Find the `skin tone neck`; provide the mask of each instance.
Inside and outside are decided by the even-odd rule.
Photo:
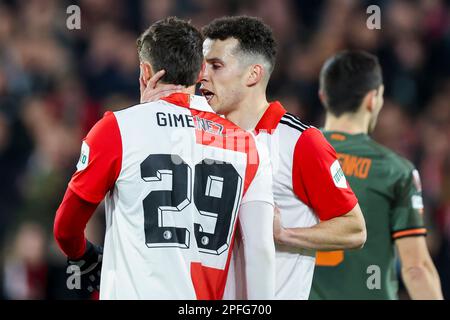
[[[253,130],[256,126],[266,110],[269,106],[265,93],[265,91],[260,88],[254,88],[254,90],[250,90],[244,99],[230,112],[225,115],[226,118],[245,130]]]
[[[181,85],[166,84],[159,81],[161,77],[165,74],[165,70],[161,70],[155,73],[151,65],[147,62],[141,62],[140,69],[141,74],[139,79],[140,85],[140,97],[142,102],[146,100],[145,92],[146,88],[150,87],[152,89],[158,89],[162,91],[165,91],[169,94],[176,92],[178,93],[195,94],[196,87],[195,84],[189,87],[185,87]]]
[[[361,111],[362,107],[355,113],[346,113],[338,117],[335,116],[329,112],[327,112],[326,117],[324,129],[327,131],[336,131],[351,134],[362,134],[360,133],[368,134],[370,121],[370,114],[365,114]]]
[[[183,87],[181,86],[176,92],[183,93],[194,95],[195,93],[195,84],[194,86],[187,87]],[[157,83],[155,88],[164,88],[166,84],[160,83],[162,84]]]

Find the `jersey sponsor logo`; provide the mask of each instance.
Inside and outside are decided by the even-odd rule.
[[[413,182],[418,193],[422,191],[422,189],[421,181],[419,173],[417,169],[414,169],[412,172]]]
[[[89,160],[90,147],[89,146],[84,140],[82,143],[81,150],[81,152],[79,160],[76,167],[77,167],[77,171],[79,171],[83,170],[87,167]]]
[[[360,179],[366,179],[370,171],[372,160],[368,158],[360,157],[342,153],[337,153],[337,156],[342,165],[343,170],[346,176],[353,176]]]
[[[345,176],[343,171],[338,160],[335,160],[331,166],[330,169],[331,175],[336,186],[336,187],[345,189],[346,187],[347,189],[347,184]]]
[[[215,135],[223,135],[223,131],[224,127],[220,124],[211,120],[195,116],[194,118],[194,122],[196,126],[197,129],[202,130],[208,133]],[[230,131],[228,128],[227,131]],[[231,130],[232,131],[234,131],[235,130]]]

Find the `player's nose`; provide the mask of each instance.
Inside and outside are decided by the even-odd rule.
[[[201,72],[200,82],[208,82],[210,79],[208,70],[209,68],[205,65],[204,65]]]

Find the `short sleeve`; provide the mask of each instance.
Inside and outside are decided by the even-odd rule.
[[[242,204],[252,201],[260,201],[269,203],[273,205],[274,204],[273,197],[273,192],[272,187],[273,183],[272,170],[269,154],[267,147],[263,144],[259,142],[255,139],[256,146],[258,151],[259,165],[255,176],[248,188],[247,191],[242,200]]]
[[[423,211],[423,202],[422,198],[420,176],[418,171],[415,168],[408,170],[407,174],[403,175],[395,185],[395,200],[393,208],[391,212],[391,230],[393,239],[397,239],[410,236],[421,236],[426,235],[426,230],[424,226]]]
[[[355,195],[349,185],[337,158],[335,150],[328,142],[320,131],[315,128],[310,128],[302,132],[296,144],[293,159],[293,171],[292,176],[294,193],[307,205],[314,210],[320,220],[328,220],[334,217],[344,215],[354,208],[358,201]]]
[[[95,124],[82,142],[81,153],[77,166],[77,170],[73,175],[69,183],[69,188],[80,197],[85,200],[92,203],[98,203],[103,200],[108,191],[112,189],[120,173],[122,161],[122,145],[119,127],[116,118],[112,112],[107,112],[102,119]]]

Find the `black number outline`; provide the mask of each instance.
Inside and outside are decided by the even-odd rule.
[[[164,174],[172,176],[172,190],[153,190],[143,199],[145,240],[147,248],[166,248],[175,247],[185,249],[190,248],[190,237],[191,231],[187,228],[164,226],[164,216],[165,212],[180,213],[192,202],[192,195],[194,195],[194,204],[199,214],[203,216],[208,216],[216,218],[213,234],[203,232],[202,225],[194,221],[194,238],[201,253],[216,255],[220,255],[228,249],[234,229],[236,219],[242,197],[243,180],[241,176],[234,166],[230,163],[209,159],[205,159],[199,162],[195,166],[195,172],[194,180],[192,180],[192,169],[179,155],[161,154],[151,154],[141,164],[141,177],[145,182],[159,181],[163,181]],[[200,210],[197,205],[195,200],[199,198],[197,178],[199,171],[202,176],[204,170],[198,170],[200,166],[205,166],[209,169],[219,166],[226,166],[228,170],[232,169],[235,176],[235,183],[233,203],[232,207],[227,217],[229,216],[229,221],[227,231],[225,234],[225,242],[220,247],[206,248],[209,243],[202,243],[202,237],[208,235],[216,239],[216,229],[223,230],[220,226],[219,213],[210,213],[204,210]],[[178,197],[182,199],[177,206],[161,206],[153,197],[162,193],[170,194],[171,198]],[[229,175],[227,178],[216,175],[206,175],[208,181],[220,179],[229,183]],[[185,193],[180,197],[179,190],[173,190],[181,181],[181,185],[186,184]],[[179,165],[186,169],[185,179],[179,176],[180,169]],[[158,215],[157,224],[151,223],[154,219],[155,206],[157,207]],[[175,236],[168,239],[160,236],[168,231]],[[202,196],[208,199],[213,196],[205,194]],[[222,195],[226,186],[222,185]],[[203,188],[199,188],[203,192],[207,187]],[[171,168],[167,168],[168,162]],[[224,192],[229,193],[228,188]],[[176,178],[177,183],[173,183]],[[173,172],[175,168],[177,173]],[[219,199],[223,200],[221,195]],[[223,218],[224,214],[220,216]]]
[[[141,179],[147,182],[158,181],[162,181],[164,175],[168,175],[172,176],[172,182],[175,178],[182,183],[172,183],[172,190],[153,190],[143,199],[144,219],[144,229],[146,246],[150,248],[163,248],[174,247],[186,249],[190,247],[190,232],[187,228],[183,228],[164,226],[164,215],[168,212],[181,214],[182,210],[188,206],[191,202],[192,169],[178,155],[156,154],[151,154],[140,164],[141,172]],[[162,193],[166,195],[165,200],[168,200],[167,195],[170,194],[170,201],[177,196],[182,199],[177,206],[161,206],[153,199]],[[178,174],[174,173],[186,168],[186,173],[180,180]],[[158,212],[157,219],[157,223],[153,223],[155,218],[153,211],[155,205]],[[187,188],[179,190],[173,190],[175,185],[177,189],[185,183]],[[168,169],[168,163],[172,168]]]
[[[231,163],[223,162],[219,162],[206,158],[195,165],[194,191],[194,203],[200,215],[212,217],[216,218],[214,234],[203,232],[203,227],[198,223],[194,223],[194,235],[200,252],[209,254],[218,255],[226,251],[229,247],[233,230],[229,230],[234,226],[241,198],[242,186],[242,178]],[[230,214],[214,213],[206,210],[204,200],[214,203],[215,199],[220,199],[220,207],[226,206],[231,204],[231,210]],[[222,182],[222,192],[220,197],[210,196],[212,181],[218,181]],[[222,225],[229,225],[225,234],[217,234],[217,231],[223,230]],[[231,189],[234,196],[229,199]],[[211,207],[218,207],[217,202]],[[229,200],[227,204],[222,202]],[[207,239],[206,243],[203,242]]]

